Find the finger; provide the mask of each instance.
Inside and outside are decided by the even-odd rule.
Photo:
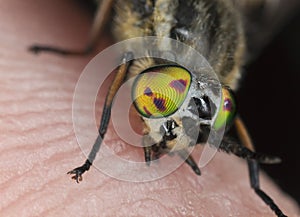
[[[0,26],[7,31],[0,34],[1,45],[0,118],[0,174],[0,213],[4,216],[123,216],[131,215],[136,216],[173,216],[225,216],[238,216],[275,216],[249,187],[246,163],[234,157],[219,153],[208,166],[202,169],[202,176],[196,176],[187,165],[183,165],[173,173],[157,181],[141,183],[124,182],[107,176],[92,167],[79,186],[65,174],[70,169],[86,159],[78,146],[72,124],[72,99],[75,86],[82,69],[88,62],[88,58],[63,58],[50,55],[36,57],[26,52],[26,48],[36,37],[55,44],[66,43],[71,46],[78,43],[83,43],[85,37],[84,30],[88,28],[88,16],[78,21],[77,7],[62,1],[37,1],[24,3],[14,0],[7,3],[0,8]],[[261,185],[274,199],[288,216],[299,216],[299,209],[296,203],[276,187],[270,180],[263,176]],[[128,146],[118,138],[110,125],[105,143],[121,156],[135,160],[143,159],[143,148]],[[62,35],[55,25],[62,22],[67,22]],[[101,46],[108,46],[108,37],[102,40]],[[101,94],[98,105],[103,105],[105,99]],[[68,30],[73,32],[72,37],[67,34]],[[202,148],[198,147],[196,153],[200,153]],[[14,13],[14,19],[10,18]]]

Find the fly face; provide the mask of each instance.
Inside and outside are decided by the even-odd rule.
[[[143,145],[145,149],[145,157],[147,162],[158,157],[162,154],[172,152],[179,152],[186,151],[188,147],[193,146],[200,142],[205,144],[210,130],[203,131],[203,129],[209,129],[212,124],[212,119],[215,114],[217,106],[215,100],[211,100],[203,91],[203,86],[209,85],[199,81],[195,75],[179,65],[158,65],[145,70],[137,76],[133,84],[132,91],[132,100],[137,111],[141,116],[144,122],[145,127],[143,141]]]

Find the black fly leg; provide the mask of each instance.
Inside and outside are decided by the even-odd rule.
[[[104,27],[109,18],[109,17],[114,0],[103,0],[99,3],[92,26],[90,34],[86,48],[81,50],[69,50],[57,47],[50,46],[44,45],[33,45],[29,47],[29,51],[37,54],[41,52],[49,52],[58,54],[63,55],[85,55],[91,53],[95,47],[95,46]]]
[[[161,143],[157,144],[155,144],[151,146],[151,150],[152,154],[151,156],[151,160],[158,160],[162,155],[166,153],[161,147],[160,145]]]
[[[67,173],[68,174],[73,174],[75,175],[71,178],[74,179],[78,182],[82,180],[82,174],[86,171],[88,171],[94,160],[98,151],[99,151],[101,144],[107,130],[111,114],[111,110],[113,99],[118,90],[122,84],[126,76],[128,71],[129,61],[133,59],[133,54],[129,52],[125,53],[122,60],[122,64],[118,69],[117,73],[111,85],[105,100],[105,102],[103,110],[99,129],[99,133],[97,138],[89,154],[88,158],[83,165],[72,170]]]
[[[226,139],[224,139],[221,144],[219,148],[219,149],[228,153],[232,153],[239,157],[246,159],[247,159],[248,163],[250,179],[251,186],[259,197],[279,216],[281,217],[285,216],[282,212],[274,202],[265,192],[260,189],[259,184],[259,163],[266,163],[270,164],[275,163],[279,163],[280,159],[278,158],[256,153],[238,143],[232,142],[230,142]]]
[[[254,190],[257,195],[274,211],[278,217],[282,217],[286,216],[275,203],[264,191],[260,189],[259,178],[259,162],[255,159],[247,159],[249,172],[250,182],[251,186]],[[235,122],[235,124],[236,130],[240,140],[245,147],[250,151],[254,153],[254,147],[249,134],[243,122],[240,117],[236,117]]]
[[[197,164],[194,160],[192,156],[190,155],[189,154],[186,150],[182,150],[178,152],[180,157],[191,167],[196,174],[200,176],[201,174],[200,170]]]
[[[198,166],[194,160],[192,156],[188,156],[188,157],[185,161],[193,170],[196,174],[200,176],[201,174],[200,170]]]
[[[278,206],[275,203],[264,191],[260,189],[259,178],[259,165],[257,161],[253,160],[248,160],[248,165],[250,180],[251,186],[259,197],[275,212],[277,216],[281,217],[285,217],[285,216]]]
[[[143,145],[145,161],[148,166],[150,166],[150,165],[152,158],[152,147],[156,145],[152,145],[154,142],[148,134],[149,133],[145,133],[145,134],[142,139],[142,145]]]
[[[151,146],[146,146],[148,147],[144,147],[144,149],[145,161],[148,166],[150,166],[151,160],[152,149]]]
[[[266,155],[259,153],[254,152],[239,143],[236,142],[225,137],[222,141],[219,147],[219,149],[229,154],[231,153],[241,158],[249,160],[255,160],[260,163],[271,164],[280,163],[281,161],[281,159],[277,157],[273,156]]]

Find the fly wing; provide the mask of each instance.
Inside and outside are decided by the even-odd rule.
[[[254,58],[260,51],[260,50],[270,42],[276,33],[299,11],[300,7],[300,0],[233,0],[234,2],[240,10],[243,16],[246,33],[246,39],[247,43],[248,53],[247,59],[250,60]]]

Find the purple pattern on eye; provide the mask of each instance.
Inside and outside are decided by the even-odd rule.
[[[143,108],[145,112],[148,116],[151,116],[152,114],[144,105]]]
[[[154,94],[153,93],[152,91],[148,86],[144,91],[144,95],[146,95],[150,97]]]
[[[175,80],[171,81],[169,85],[173,88],[180,92],[181,93],[185,91],[187,83],[187,81],[182,79],[178,79],[180,80]]]
[[[156,107],[159,111],[165,111],[166,109],[165,104],[165,100],[164,99],[154,98],[153,101]]]
[[[231,111],[232,109],[232,103],[230,99],[228,98],[227,97],[224,101],[223,110],[227,111]]]

